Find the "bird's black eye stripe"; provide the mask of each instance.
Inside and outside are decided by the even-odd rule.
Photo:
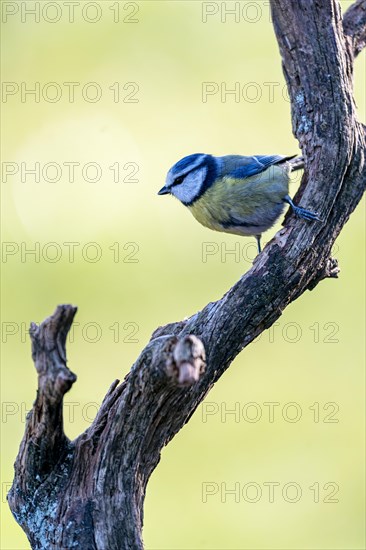
[[[175,179],[173,185],[177,185],[182,183],[184,179],[184,176],[180,176],[176,178]]]

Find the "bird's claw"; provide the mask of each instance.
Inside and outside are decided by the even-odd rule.
[[[295,215],[306,220],[311,221],[322,221],[318,214],[316,212],[312,212],[303,208],[297,206],[293,206],[292,208],[294,212]]]
[[[284,199],[284,201],[288,203],[292,209],[295,215],[303,219],[310,221],[322,221],[318,214],[316,212],[312,212],[308,210],[298,206],[294,204],[290,196],[286,195]]]

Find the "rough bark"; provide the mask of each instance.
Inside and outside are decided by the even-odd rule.
[[[357,0],[347,11],[343,19],[343,24],[345,36],[351,41],[351,50],[355,58],[358,55],[366,45],[366,4],[365,0]]]
[[[366,181],[365,152],[365,129],[357,119],[352,88],[353,59],[365,45],[365,23],[366,1],[357,1],[342,19],[337,0],[271,0],[272,17],[291,99],[293,130],[304,154],[306,170],[296,199],[305,207],[318,212],[323,222],[308,223],[291,215],[286,217],[284,226],[256,259],[251,269],[218,301],[210,304],[187,320],[159,327],[123,382],[114,381],[92,425],[74,441],[69,441],[62,430],[62,400],[76,378],[66,366],[65,339],[77,309],[71,306],[59,306],[53,316],[31,329],[33,356],[38,374],[38,397],[27,419],[26,430],[15,465],[15,479],[8,496],[10,508],[27,535],[33,548],[64,549],[74,548],[107,550],[142,549],[143,502],[148,479],[159,461],[161,450],[187,422],[201,401],[240,351],[280,317],[285,307],[308,289],[313,289],[322,279],[338,276],[337,262],[330,257],[331,246],[363,195]]]

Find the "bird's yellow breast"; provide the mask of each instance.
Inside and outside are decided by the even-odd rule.
[[[214,230],[240,234],[256,234],[252,227],[259,227],[258,232],[264,231],[274,223],[282,211],[284,197],[288,194],[289,174],[286,167],[274,165],[261,174],[242,179],[229,177],[218,178],[205,192],[201,197],[188,207],[196,219],[203,225]]]

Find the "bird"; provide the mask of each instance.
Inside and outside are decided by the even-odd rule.
[[[321,221],[318,214],[294,204],[289,194],[290,173],[304,167],[303,158],[298,156],[264,155],[245,156],[237,155],[215,156],[203,153],[195,153],[184,157],[174,164],[167,173],[166,182],[157,195],[171,194],[189,209],[198,222],[213,230],[244,236],[253,236],[257,239],[258,253],[262,252],[261,243],[261,234],[271,228],[281,215],[287,202],[296,216],[308,221]]]

